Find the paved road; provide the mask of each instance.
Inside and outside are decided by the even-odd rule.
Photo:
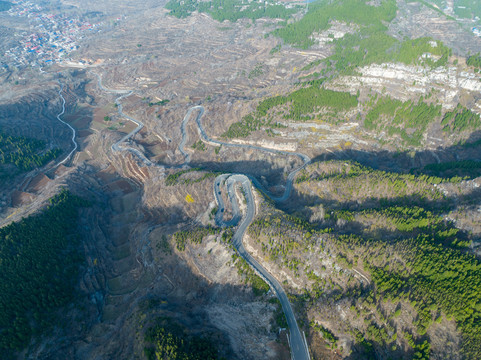
[[[301,166],[294,170],[288,175],[284,193],[280,196],[276,197],[267,190],[263,186],[255,177],[249,176],[250,180],[254,183],[254,185],[273,200],[277,202],[282,202],[287,200],[292,190],[293,180],[297,173],[307,166],[312,161],[307,155],[300,153],[271,149],[253,145],[229,143],[210,138],[205,131],[201,122],[201,119],[206,111],[203,106],[198,105],[190,108],[183,120],[183,132],[182,134],[184,137],[185,125],[189,120],[193,110],[199,110],[195,120],[202,139],[208,143],[230,147],[248,149],[256,150],[277,155],[298,157],[303,163]],[[181,152],[184,153],[183,146]],[[180,144],[186,144],[184,142]]]
[[[216,223],[220,226],[234,226],[239,224],[232,241],[238,252],[257,273],[267,282],[278,298],[285,314],[290,333],[291,356],[293,360],[310,360],[308,347],[304,337],[299,328],[293,311],[286,294],[279,282],[252,257],[246,250],[243,244],[243,237],[248,226],[252,223],[255,213],[255,205],[251,190],[251,181],[258,188],[275,201],[280,202],[287,200],[291,193],[293,180],[298,172],[310,163],[311,159],[306,154],[264,148],[260,146],[228,143],[209,138],[202,125],[201,119],[205,112],[204,106],[195,106],[188,109],[181,125],[182,138],[178,148],[186,160],[183,164],[171,166],[173,168],[178,168],[187,165],[190,161],[190,156],[184,148],[188,138],[186,127],[194,111],[197,110],[196,123],[202,139],[208,143],[238,148],[251,149],[286,156],[296,156],[304,163],[288,175],[285,190],[283,195],[276,197],[263,187],[257,179],[241,174],[224,174],[217,177],[214,183],[214,195],[218,205],[218,210],[215,217]],[[105,91],[122,95],[115,100],[120,115],[137,124],[137,128],[112,145],[112,151],[128,151],[136,155],[148,166],[155,165],[149,160],[137,149],[119,146],[124,142],[131,138],[143,128],[143,123],[123,113],[121,100],[131,95],[133,91],[127,90],[113,90],[103,87],[100,77],[97,73],[99,88]],[[235,194],[235,184],[240,182],[246,195],[247,211],[243,220]],[[233,217],[230,221],[224,221],[223,216],[225,208],[221,195],[221,188],[223,184],[227,186],[228,197],[232,207]]]
[[[229,226],[236,225],[241,217],[235,194],[234,184],[239,182],[242,186],[246,197],[247,207],[246,215],[240,223],[232,239],[234,245],[238,252],[247,262],[269,285],[279,299],[286,318],[290,334],[291,357],[295,360],[306,360],[310,359],[309,352],[305,339],[298,326],[293,310],[286,294],[279,282],[256,260],[248,253],[243,244],[243,238],[248,226],[252,223],[255,213],[255,205],[251,190],[251,184],[250,180],[247,176],[240,174],[229,175],[224,174],[219,176],[215,179],[214,186],[215,197],[218,204],[218,209],[215,217],[216,221],[219,226]],[[232,205],[233,213],[233,219],[227,222],[222,221],[225,206],[220,193],[220,187],[225,183],[227,186],[228,196]]]
[[[205,112],[204,106],[194,106],[189,109],[183,120],[181,129],[183,138],[178,149],[184,154],[187,163],[191,157],[185,153],[183,148],[187,140],[186,125],[192,114],[193,110],[199,110],[196,119],[198,129],[203,140],[209,143],[231,147],[252,149],[284,156],[296,156],[302,160],[303,164],[288,175],[284,193],[278,197],[274,196],[268,192],[256,178],[240,174],[231,175],[227,174],[218,175],[214,183],[214,195],[219,207],[215,217],[216,223],[220,226],[234,226],[238,224],[241,218],[234,187],[235,183],[241,183],[246,195],[247,207],[246,215],[238,227],[233,237],[233,243],[238,252],[270,286],[276,294],[281,303],[289,327],[290,335],[291,357],[295,360],[310,360],[308,347],[304,337],[299,328],[292,308],[285,292],[279,282],[252,257],[246,250],[243,244],[243,237],[248,226],[252,223],[255,213],[255,205],[251,190],[251,181],[268,196],[275,201],[282,202],[288,199],[292,190],[293,180],[297,173],[309,164],[311,160],[306,154],[269,149],[253,145],[237,144],[228,143],[216,140],[209,137],[202,126],[201,119]],[[227,184],[227,194],[232,207],[233,217],[229,222],[222,221],[225,209],[220,187]]]
[[[150,166],[155,165],[148,159],[147,159],[143,153],[137,149],[119,145],[135,136],[144,126],[142,122],[129,116],[123,112],[123,108],[121,100],[133,94],[133,90],[118,90],[105,88],[102,84],[101,76],[95,73],[98,79],[98,87],[104,91],[120,95],[115,101],[120,116],[125,118],[135,123],[137,127],[118,141],[114,143],[111,147],[114,152],[121,151],[121,150],[130,152],[139,158],[145,165]]]

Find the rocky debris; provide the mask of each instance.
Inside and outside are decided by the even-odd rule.
[[[12,194],[11,197],[11,206],[14,207],[18,207],[32,203],[35,198],[35,195],[27,192],[23,192],[15,190]]]

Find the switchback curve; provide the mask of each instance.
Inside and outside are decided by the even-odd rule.
[[[219,206],[216,215],[216,223],[220,226],[239,226],[233,236],[233,244],[240,255],[269,285],[280,301],[290,330],[290,338],[291,356],[293,360],[311,360],[306,340],[299,328],[292,308],[285,292],[277,280],[258,262],[248,253],[243,244],[242,240],[248,226],[252,223],[255,213],[255,207],[250,184],[254,183],[257,187],[273,200],[279,202],[287,200],[290,195],[294,178],[297,173],[310,163],[311,159],[306,154],[270,149],[253,145],[226,143],[209,137],[202,126],[201,119],[205,112],[204,106],[199,105],[189,108],[181,124],[182,139],[178,148],[185,158],[185,163],[171,167],[178,168],[190,163],[190,155],[184,151],[184,147],[188,139],[186,126],[194,110],[199,110],[196,119],[196,123],[203,141],[213,144],[239,148],[246,148],[286,156],[297,156],[303,161],[303,165],[294,170],[288,175],[285,190],[282,196],[276,197],[263,187],[257,179],[241,174],[222,174],[215,179],[214,186],[214,195]],[[100,75],[95,74],[98,78],[98,85],[103,91],[120,94],[116,101],[119,115],[137,124],[137,128],[112,145],[112,151],[128,151],[136,155],[148,166],[155,166],[139,150],[129,147],[121,147],[121,143],[129,139],[141,130],[144,126],[141,121],[134,119],[123,113],[120,100],[131,95],[134,91],[126,90],[113,90],[103,87]],[[228,185],[228,192],[234,215],[232,220],[224,222],[222,218],[224,206],[220,193],[220,184],[227,181]],[[242,220],[234,192],[234,185],[237,181],[241,183],[246,195],[247,209],[245,216]]]

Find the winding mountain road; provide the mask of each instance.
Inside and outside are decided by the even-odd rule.
[[[170,166],[175,169],[190,163],[190,155],[183,149],[188,140],[187,125],[194,111],[198,110],[196,121],[197,127],[203,141],[210,144],[245,149],[251,149],[286,156],[296,156],[304,163],[288,175],[284,193],[279,197],[274,196],[254,177],[241,174],[221,174],[214,181],[214,195],[218,204],[218,208],[215,218],[217,225],[225,227],[239,225],[232,239],[233,243],[239,254],[269,285],[279,299],[286,318],[290,334],[289,338],[292,360],[310,360],[309,350],[304,336],[299,329],[292,307],[284,290],[278,281],[255,259],[248,253],[243,244],[243,238],[248,226],[252,223],[255,213],[255,204],[251,189],[251,182],[274,201],[279,202],[287,200],[291,193],[294,176],[302,169],[310,163],[311,159],[306,154],[270,149],[253,145],[226,143],[209,137],[202,126],[201,119],[205,112],[204,107],[199,105],[189,108],[181,124],[182,139],[178,147],[186,160],[183,164]],[[105,88],[102,84],[100,75],[97,74],[99,88],[107,92],[122,94],[116,100],[119,115],[137,124],[137,128],[112,145],[112,151],[128,151],[136,155],[148,166],[156,166],[138,150],[130,147],[119,146],[126,141],[139,132],[144,127],[143,123],[123,113],[121,100],[131,95],[134,91],[126,90],[113,90]],[[220,185],[227,185],[228,197],[232,207],[234,217],[229,221],[223,221],[223,215],[225,207],[222,199]],[[246,215],[242,218],[235,194],[235,183],[240,183],[244,190],[247,203]]]
[[[58,93],[62,101],[62,109],[60,113],[57,116],[58,121],[59,121],[69,127],[72,131],[72,136],[71,140],[74,145],[74,147],[67,156],[67,157],[55,165],[55,167],[57,167],[66,162],[76,150],[78,147],[78,145],[75,139],[76,135],[76,132],[74,128],[69,124],[61,119],[61,117],[65,112],[65,107],[66,101],[63,95],[62,94],[63,88],[63,84],[60,83],[60,89]]]
[[[255,186],[276,202],[285,202],[289,197],[292,189],[293,181],[297,173],[307,166],[312,160],[306,155],[302,153],[285,151],[266,148],[254,145],[229,143],[213,139],[209,137],[203,127],[201,120],[205,112],[204,106],[198,105],[190,108],[183,120],[181,128],[182,134],[182,140],[179,146],[179,150],[186,157],[186,163],[190,162],[190,155],[186,154],[184,147],[187,140],[186,125],[190,118],[194,110],[199,110],[195,120],[202,139],[207,143],[213,145],[222,145],[228,147],[256,150],[269,153],[276,155],[291,156],[298,157],[303,163],[301,166],[295,169],[288,175],[284,193],[280,196],[275,196],[268,191],[255,177],[247,175]]]
[[[231,226],[237,224],[240,218],[239,209],[235,198],[235,191],[234,187],[236,183],[240,183],[245,193],[247,209],[245,216],[239,225],[233,237],[232,241],[239,255],[265,280],[276,295],[280,302],[286,318],[290,334],[291,357],[295,360],[306,360],[310,359],[308,347],[304,337],[299,328],[292,308],[286,293],[278,281],[255,259],[250,254],[245,248],[243,244],[243,238],[248,226],[252,223],[255,213],[255,204],[251,189],[251,182],[249,178],[242,174],[228,175],[224,174],[217,177],[214,184],[215,193],[215,197],[218,204],[218,210],[216,214],[216,221],[219,226]],[[220,185],[225,181],[227,185],[229,198],[231,202],[234,215],[232,220],[226,222],[222,221],[223,211],[225,207],[220,192]]]
[[[102,85],[102,79],[99,74],[95,73],[98,79],[98,85],[101,90],[112,93],[121,95],[114,101],[118,110],[118,114],[123,117],[136,124],[137,126],[136,128],[124,136],[119,140],[113,144],[111,148],[115,152],[123,150],[131,153],[138,157],[145,165],[150,166],[155,165],[148,159],[147,159],[143,153],[137,149],[131,147],[121,146],[120,144],[128,140],[136,135],[144,126],[142,122],[129,116],[123,112],[123,107],[120,101],[125,98],[133,94],[133,90],[118,90],[106,88]]]

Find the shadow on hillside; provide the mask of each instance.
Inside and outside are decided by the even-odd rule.
[[[457,196],[446,196],[440,199],[432,200],[422,198],[415,194],[398,197],[386,198],[380,198],[372,197],[359,200],[355,200],[339,201],[326,196],[313,195],[302,193],[293,188],[290,198],[286,202],[277,204],[280,209],[290,213],[295,212],[299,206],[310,207],[322,205],[328,209],[337,210],[360,211],[368,209],[381,209],[393,206],[418,206],[430,211],[437,213],[443,213],[454,209],[462,205],[468,209],[478,206],[481,200],[481,188],[472,188],[467,193]]]
[[[222,325],[222,317],[229,317],[224,307],[233,311],[233,315],[239,315],[234,304],[239,303],[243,304],[258,301],[245,286],[213,282],[193,270],[186,260],[173,249],[167,249],[154,259],[152,253],[163,239],[155,238],[148,242],[142,240],[150,231],[138,231],[139,228],[166,224],[171,225],[170,230],[177,224],[187,222],[187,226],[193,227],[180,204],[166,208],[149,208],[142,204],[143,188],[134,189],[135,196],[127,206],[126,196],[134,193],[125,194],[120,191],[106,191],[108,183],[117,182],[120,176],[104,180],[98,176],[97,181],[84,182],[85,174],[78,180],[79,174],[70,174],[66,180],[70,191],[92,202],[88,212],[84,211],[79,232],[85,247],[85,257],[88,261],[81,269],[75,304],[65,308],[56,316],[62,325],[49,339],[50,347],[41,347],[36,342],[30,348],[39,358],[59,360],[71,357],[72,352],[81,353],[88,357],[98,354],[106,358],[118,359],[138,355],[137,351],[142,352],[144,332],[160,319],[168,318],[185,328],[186,336],[197,336],[210,339],[221,357],[231,359],[246,358],[232,351],[230,335]],[[93,177],[102,169],[92,167],[88,174]],[[117,279],[115,293],[109,289],[112,279]],[[98,333],[98,326],[102,327],[102,334]],[[257,307],[246,307],[247,311]],[[113,204],[123,203],[122,207]]]
[[[433,150],[425,150],[397,152],[392,152],[387,150],[371,151],[348,149],[324,153],[312,159],[312,163],[333,160],[348,160],[355,161],[363,165],[379,170],[407,173],[412,169],[422,168],[427,165],[442,162],[469,160],[481,160],[481,143],[476,144],[481,138],[481,131],[477,131],[472,133],[465,143],[465,145],[456,145],[443,148],[443,146]]]
[[[415,152],[392,152],[387,150],[371,151],[348,149],[331,152],[326,152],[312,159],[312,164],[333,160],[340,160],[353,161],[365,166],[378,170],[407,174],[415,171],[418,176],[424,174],[431,176],[430,172],[423,168],[427,165],[453,161],[472,160],[477,161],[481,160],[481,131],[475,131],[464,145],[455,145],[450,147],[431,150],[422,150]],[[243,160],[226,162],[206,161],[194,161],[189,165],[211,171],[241,173],[256,177],[267,189],[272,188],[274,194],[280,195],[286,180],[284,169],[274,166],[271,162],[263,160],[252,161]],[[417,204],[430,207],[414,195],[404,198],[403,203]],[[344,204],[350,209],[356,209],[370,206],[367,199],[364,205],[354,201]],[[304,195],[297,195],[307,204],[311,206],[316,204],[315,196],[311,198]],[[444,205],[451,201],[447,200]],[[434,208],[440,207],[437,204]]]
[[[189,165],[192,167],[198,167],[203,169],[225,173],[240,173],[256,177],[264,186],[268,187],[277,185],[280,179],[283,179],[284,175],[284,169],[279,167],[275,167],[271,162],[263,160],[256,160],[252,161],[246,160],[241,160],[239,161],[217,162],[213,161],[205,162],[200,162],[192,161]]]

